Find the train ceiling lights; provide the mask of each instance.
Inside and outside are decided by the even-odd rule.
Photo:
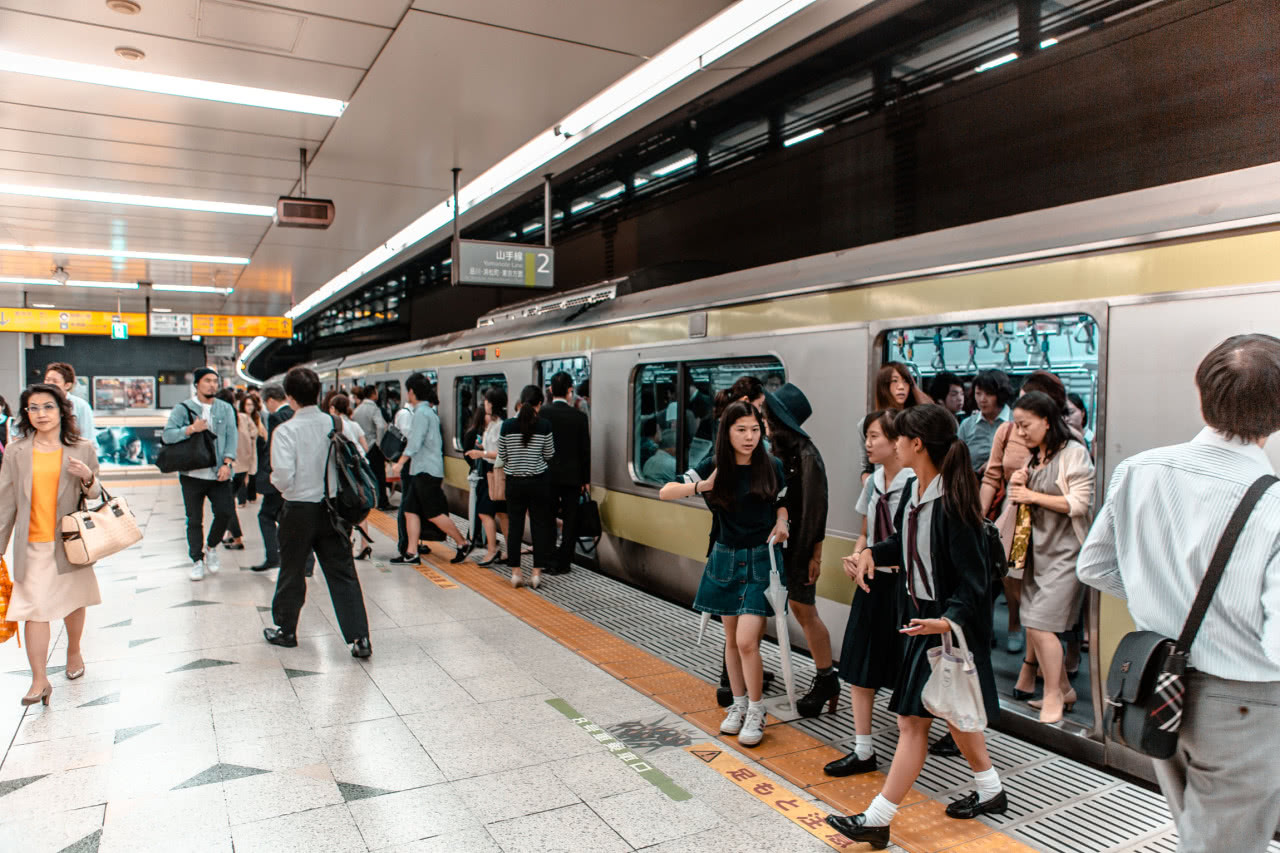
[[[138,289],[139,285],[135,282],[113,282],[50,278],[44,279],[0,276],[0,283],[36,286],[60,286],[111,289],[130,290]]]
[[[234,288],[226,287],[174,284],[153,284],[151,286],[153,291],[196,293],[224,295],[229,295],[234,292]]]
[[[275,207],[271,206],[119,193],[76,190],[54,187],[29,186],[20,184],[0,183],[0,195],[8,195],[136,206],[191,211],[269,217],[275,215]]]
[[[57,255],[99,257],[215,264],[246,265],[250,264],[250,259],[245,257],[217,256],[159,252],[137,251],[118,249],[78,248],[47,246],[28,246],[20,244],[0,244],[0,251],[28,252]]]
[[[339,118],[347,106],[347,102],[335,99],[190,78],[83,63],[0,50],[0,70],[69,81],[248,106]]]

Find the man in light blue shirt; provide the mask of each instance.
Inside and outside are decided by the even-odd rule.
[[[401,476],[402,490],[402,508],[405,520],[406,540],[402,545],[402,553],[389,562],[404,565],[417,565],[420,561],[417,549],[423,519],[427,519],[457,543],[457,549],[451,563],[462,563],[471,548],[450,517],[446,498],[442,488],[444,475],[443,444],[440,421],[432,405],[438,404],[437,392],[423,373],[413,373],[405,382],[407,398],[413,410],[407,444],[400,458],[391,469],[398,476],[408,464],[409,477]]]
[[[62,389],[70,401],[76,418],[78,431],[82,438],[95,443],[96,434],[93,410],[87,401],[73,393],[76,386],[76,374],[74,368],[67,363],[55,362],[46,367],[44,382]]]

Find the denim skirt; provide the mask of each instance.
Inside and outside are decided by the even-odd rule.
[[[722,616],[749,614],[772,616],[774,612],[765,595],[769,585],[770,563],[767,544],[738,550],[716,542],[705,566],[693,606],[695,610]],[[781,547],[775,544],[775,558],[781,571],[783,557]]]

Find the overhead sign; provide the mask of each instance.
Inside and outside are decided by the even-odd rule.
[[[460,284],[501,286],[549,289],[554,286],[554,252],[553,248],[517,244],[467,240],[460,240],[454,262]]]
[[[291,318],[276,316],[255,316],[194,314],[192,318],[192,334],[201,336],[291,338],[293,334]]]
[[[148,334],[155,336],[171,336],[188,337],[193,334],[191,314],[151,312],[150,316]]]
[[[205,339],[205,344],[206,354],[211,357],[231,358],[234,354],[234,340],[229,339]]]
[[[113,322],[111,326],[111,338],[117,340],[127,340],[129,336],[128,333],[128,324],[124,322]]]
[[[114,323],[124,324],[129,335],[140,336],[147,334],[147,315],[143,313],[118,313],[95,311],[62,311],[51,309],[0,308],[0,332],[22,332],[51,334],[112,335]]]

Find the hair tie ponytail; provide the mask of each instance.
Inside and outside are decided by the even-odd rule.
[[[544,399],[540,387],[536,385],[528,385],[521,391],[517,420],[522,436],[522,445],[527,447],[533,436],[537,419],[537,406],[541,405]]]

